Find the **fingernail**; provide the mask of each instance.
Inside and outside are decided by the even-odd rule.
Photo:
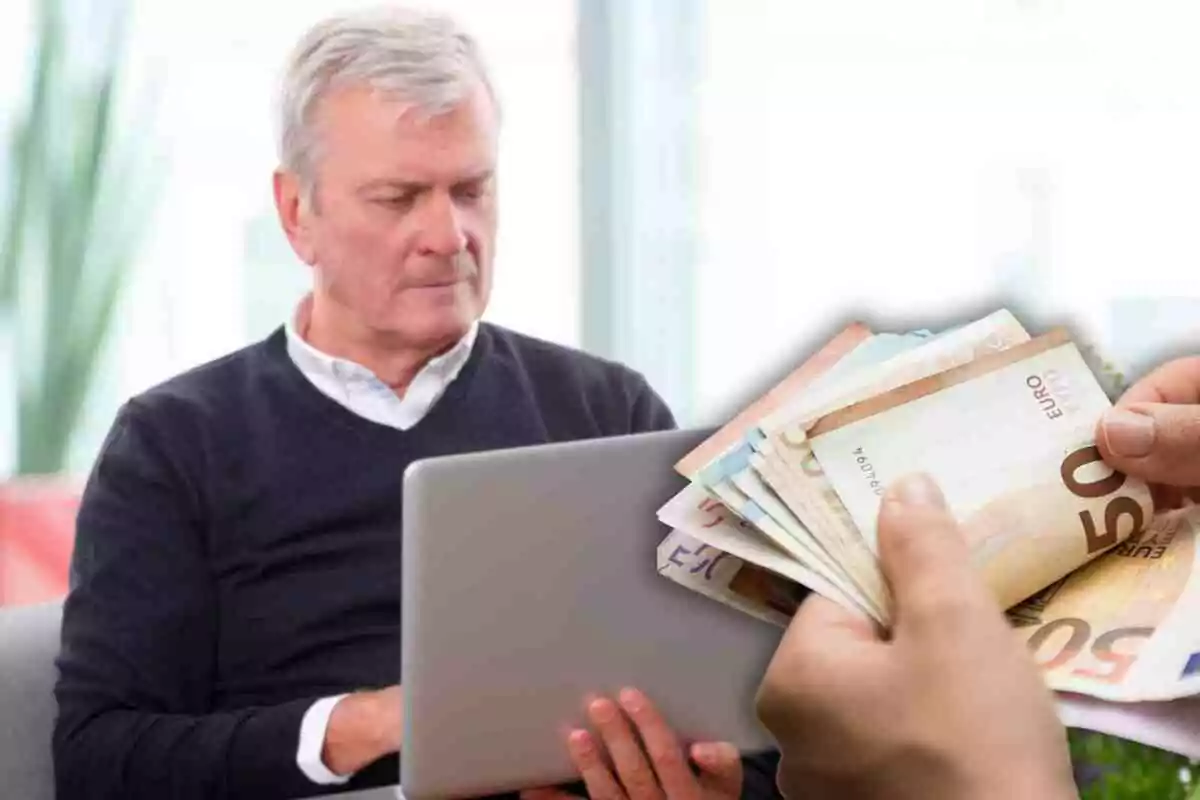
[[[714,744],[706,743],[699,743],[692,746],[692,756],[695,761],[706,764],[710,764],[717,759],[717,749]]]
[[[615,719],[617,713],[615,705],[609,700],[603,698],[593,701],[590,705],[590,711],[594,719],[598,722],[608,722]]]
[[[730,743],[714,742],[693,744],[692,751],[692,758],[699,763],[710,765],[716,765],[724,761],[735,760],[738,756],[738,751]]]
[[[568,738],[568,745],[575,751],[577,755],[587,755],[591,752],[592,744],[590,735],[586,730],[576,729],[571,732]]]
[[[619,697],[621,703],[628,712],[633,713],[637,713],[641,711],[644,706],[644,697],[638,690],[631,688],[626,688],[621,690]]]
[[[1121,457],[1141,457],[1149,454],[1155,442],[1155,427],[1153,417],[1127,409],[1114,408],[1105,412],[1102,418],[1102,432],[1109,450],[1114,454]]]
[[[937,484],[925,473],[915,473],[902,477],[889,486],[885,495],[886,500],[910,506],[944,509],[946,505],[944,496]]]

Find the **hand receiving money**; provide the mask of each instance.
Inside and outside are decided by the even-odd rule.
[[[888,639],[867,619],[817,595],[805,601],[792,622],[763,679],[757,701],[759,716],[780,744],[779,787],[788,798],[974,798],[978,800],[1024,797],[1055,800],[1077,797],[1063,729],[1056,718],[1051,698],[1025,648],[1014,638],[999,608],[972,569],[963,533],[945,509],[939,487],[920,475],[891,486],[881,505],[878,528],[881,565],[895,599],[895,625]]]

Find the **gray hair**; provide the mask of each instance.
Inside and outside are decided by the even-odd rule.
[[[313,118],[323,98],[333,89],[352,84],[364,84],[432,117],[450,110],[482,82],[496,103],[495,94],[477,42],[448,15],[395,7],[387,7],[335,15],[316,24],[299,40],[288,60],[280,98],[279,157],[284,168],[298,175],[307,196],[314,186],[318,144]]]

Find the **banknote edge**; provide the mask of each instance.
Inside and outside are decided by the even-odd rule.
[[[896,407],[999,370],[1020,361],[1060,347],[1074,344],[1069,329],[1057,327],[1043,335],[1001,351],[983,356],[967,363],[895,388],[820,417],[809,428],[807,437],[811,439],[890,410]]]
[[[780,405],[785,395],[805,388],[831,369],[857,346],[873,335],[872,329],[863,322],[854,322],[847,325],[769,390],[739,412],[730,420],[677,462],[674,467],[679,474],[691,480],[696,478],[703,467],[732,446],[740,443],[745,433]]]

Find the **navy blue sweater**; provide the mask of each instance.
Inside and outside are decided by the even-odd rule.
[[[401,475],[412,460],[436,455],[663,429],[674,425],[670,411],[639,374],[620,365],[484,323],[466,366],[425,418],[405,432],[356,416],[314,388],[290,360],[282,328],[259,343],[177,377],[129,401],[118,414],[90,475],[79,512],[71,589],[65,605],[54,750],[59,800],[167,798],[288,798],[397,782],[398,760],[382,758],[343,787],[315,786],[295,764],[301,717],[322,696],[399,682]],[[773,792],[773,763],[748,762],[747,795],[764,796]]]

